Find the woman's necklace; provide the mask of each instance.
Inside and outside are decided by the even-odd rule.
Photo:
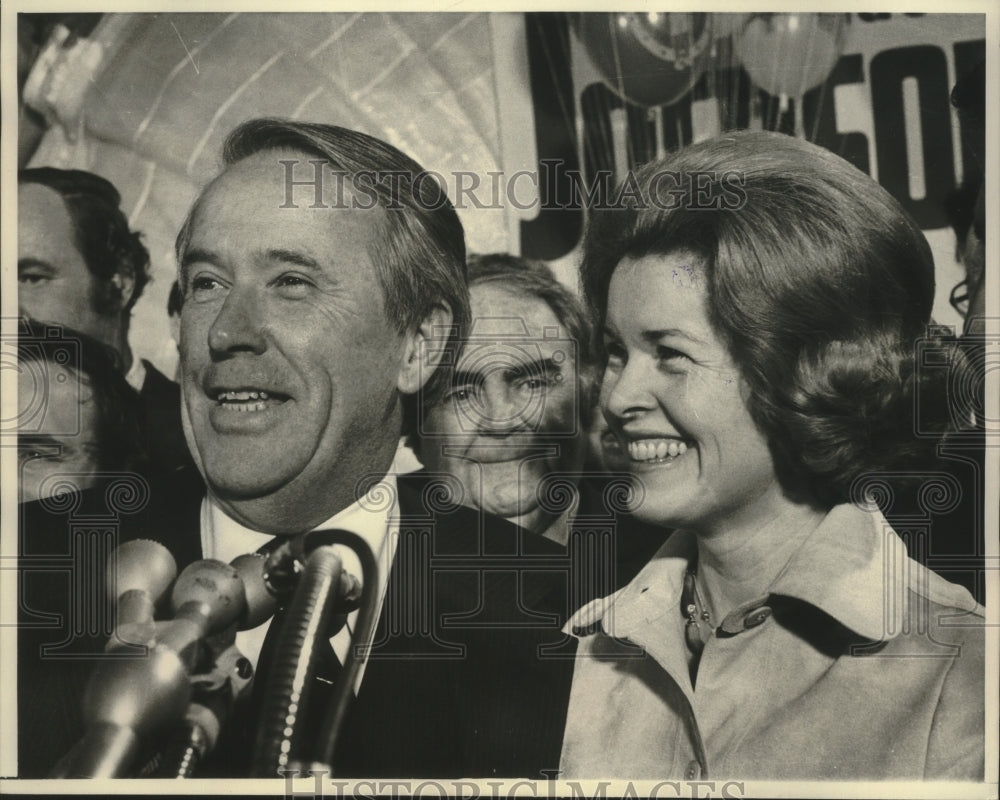
[[[700,655],[706,642],[714,633],[709,612],[701,602],[696,583],[696,573],[688,569],[684,576],[682,596],[682,606],[687,619],[685,627],[685,638],[687,646],[692,653]]]

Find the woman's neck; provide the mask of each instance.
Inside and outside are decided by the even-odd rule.
[[[713,625],[718,625],[735,607],[764,595],[795,552],[820,523],[826,514],[825,510],[793,502],[782,496],[781,501],[770,505],[763,511],[738,521],[697,532],[698,559],[696,580],[703,600],[708,607]]]

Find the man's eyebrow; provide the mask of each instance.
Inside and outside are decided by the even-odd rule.
[[[220,260],[219,256],[211,251],[199,248],[192,248],[185,251],[181,259],[180,264],[181,270],[194,263],[202,263],[217,264]]]
[[[18,268],[19,270],[31,268],[42,268],[50,271],[54,270],[54,266],[49,262],[41,259],[30,257],[29,257],[18,260]]]
[[[680,329],[668,328],[659,330],[643,331],[642,338],[650,344],[655,344],[665,337],[675,337],[684,339],[698,345],[705,345],[705,342],[690,334]]]
[[[561,367],[555,360],[550,357],[546,357],[511,366],[503,371],[506,378],[517,378],[529,375],[537,375],[561,372]]]
[[[64,444],[50,435],[33,433],[35,434],[18,434],[17,441],[18,447],[32,447],[61,448]]]
[[[309,269],[316,270],[320,269],[320,265],[318,261],[307,254],[298,251],[279,248],[266,250],[266,256],[268,261],[283,262],[293,264]]]

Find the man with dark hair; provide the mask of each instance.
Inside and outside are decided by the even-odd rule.
[[[258,672],[252,696],[238,703],[205,770],[210,775],[276,776],[278,765],[262,756],[272,745],[297,763],[329,760],[339,775],[541,776],[557,762],[569,676],[568,660],[546,658],[546,647],[565,644],[559,616],[565,617],[565,584],[550,578],[561,547],[499,519],[449,501],[447,487],[426,478],[395,474],[393,465],[401,434],[414,426],[418,391],[433,397],[451,383],[447,370],[469,315],[463,232],[457,214],[436,180],[402,152],[368,135],[328,125],[266,119],[241,124],[226,141],[224,170],[198,197],[177,239],[181,292],[181,368],[184,431],[208,492],[197,509],[199,531],[177,531],[170,548],[224,561],[292,541],[308,551],[321,530],[347,530],[364,540],[378,564],[375,577],[364,575],[354,552],[337,546],[346,571],[366,580],[365,595],[375,607],[377,624],[366,642],[358,631],[358,611],[351,612],[330,641],[332,653],[317,656],[315,679],[304,679],[287,713],[305,728],[278,726],[281,742],[257,738],[272,706],[259,695],[276,686],[267,675],[286,654],[276,643],[277,621],[235,634],[235,645]],[[318,752],[318,729],[331,708],[331,681],[353,645],[363,648],[363,665],[345,731],[334,753]],[[22,756],[44,764],[36,752],[22,749]],[[36,735],[31,743],[59,751]]]
[[[18,303],[21,314],[37,320],[67,325],[114,349],[119,355],[125,378],[140,397],[143,442],[152,469],[170,471],[190,461],[181,434],[179,388],[146,360],[134,359],[128,340],[131,312],[149,280],[149,255],[138,233],[132,231],[120,207],[120,194],[110,182],[99,176],[85,171],[40,167],[19,172],[18,213]]]
[[[18,387],[18,447],[19,501],[26,502],[51,496],[74,486],[81,489],[100,484],[105,476],[141,468],[142,453],[139,441],[138,399],[123,378],[114,351],[86,335],[65,328],[23,320],[18,332],[17,352],[19,376]]]

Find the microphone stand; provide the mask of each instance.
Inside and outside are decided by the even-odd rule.
[[[370,547],[359,535],[346,531],[335,530],[307,533],[308,540],[323,542],[308,553],[300,579],[282,625],[265,689],[261,726],[257,734],[253,771],[254,777],[274,777],[288,771],[324,770],[330,772],[337,741],[353,697],[353,689],[363,663],[356,652],[368,644],[374,627],[377,602],[377,563]],[[342,565],[333,548],[334,544],[348,546],[357,554],[362,568],[362,591],[357,625],[345,665],[333,689],[333,698],[323,718],[319,742],[311,754],[303,752],[309,743],[300,742],[315,673],[317,645],[330,636],[333,618],[344,611]]]

